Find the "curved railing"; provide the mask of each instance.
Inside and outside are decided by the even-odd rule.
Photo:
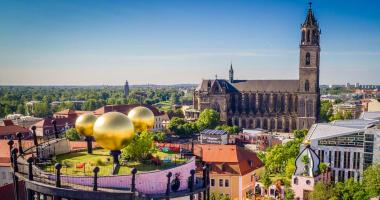
[[[45,172],[36,165],[39,158],[43,158],[46,149],[50,149],[54,146],[68,141],[66,139],[57,137],[40,144],[25,149],[20,152],[10,144],[12,166],[14,170],[14,183],[20,180],[25,181],[26,191],[29,193],[26,195],[32,199],[39,198],[40,195],[71,199],[137,199],[166,199],[176,197],[189,196],[192,200],[196,194],[199,200],[203,193],[203,199],[208,199],[209,195],[209,179],[207,166],[204,169],[203,176],[199,178],[195,177],[195,159],[194,157],[185,163],[165,170],[140,173],[133,169],[131,175],[96,176],[99,170],[94,168],[93,176],[79,176],[61,175],[61,166],[56,164],[54,173]],[[15,194],[18,194],[21,190],[15,186]],[[19,138],[19,146],[22,150],[22,144]]]

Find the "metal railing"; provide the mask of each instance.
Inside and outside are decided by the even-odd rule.
[[[8,142],[11,153],[11,162],[14,173],[14,183],[17,183],[21,180],[26,182],[25,186],[27,193],[27,199],[37,199],[49,197],[56,199],[110,199],[114,200],[119,199],[169,199],[173,197],[188,196],[192,199],[209,199],[209,170],[206,165],[203,169],[203,175],[201,178],[195,177],[195,169],[190,170],[190,175],[187,179],[186,184],[183,180],[178,183],[178,181],[170,171],[163,177],[158,180],[151,180],[143,182],[139,182],[137,174],[137,169],[133,167],[130,177],[130,184],[113,187],[102,187],[104,180],[99,185],[99,174],[100,168],[96,166],[92,168],[91,173],[87,176],[80,177],[77,181],[70,181],[70,179],[62,175],[62,164],[56,163],[51,173],[45,171],[40,169],[41,163],[39,154],[44,151],[45,147],[48,147],[62,140],[61,134],[55,133],[53,138],[39,144],[36,139],[35,128],[33,126],[34,146],[23,146],[21,137],[18,137],[18,148],[13,147],[14,143],[12,140]],[[158,184],[161,185],[166,185],[166,191],[152,194],[144,193],[138,190],[136,186],[137,183],[153,187]],[[21,189],[15,184],[15,199],[18,200]]]

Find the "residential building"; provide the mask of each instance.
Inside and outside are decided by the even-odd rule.
[[[44,139],[50,137],[54,135],[54,126],[52,123],[53,120],[57,121],[56,122],[57,130],[60,132],[62,132],[75,126],[75,119],[69,118],[46,118],[34,124],[33,126],[36,126],[36,135],[42,139]]]
[[[13,121],[11,120],[3,120],[3,126],[0,126],[0,139],[15,139],[16,137],[16,135],[19,131],[23,136],[23,138],[27,138],[31,136],[30,135],[28,128],[23,127],[18,125],[13,124]]]
[[[210,192],[219,193],[229,196],[231,200],[243,200],[247,199],[247,193],[251,194],[254,192],[255,180],[255,170],[263,166],[263,164],[259,159],[255,153],[244,148],[233,145],[197,145],[195,148],[195,154],[201,158],[203,162],[209,164],[211,168],[210,175]]]
[[[356,180],[362,180],[363,172],[372,163],[380,161],[380,129],[378,129],[379,120],[367,119],[357,119],[353,120],[339,120],[328,124],[321,123],[312,125],[305,139],[309,143],[311,148],[315,151],[320,159],[320,162],[328,163],[331,167],[331,182],[343,181],[349,178],[353,178]]]
[[[68,109],[66,109],[61,111],[53,113],[53,118],[69,118],[75,121],[77,117],[78,117],[83,114],[87,113],[91,113],[91,111],[83,111]]]
[[[201,130],[199,138],[200,144],[228,144],[229,139],[229,135],[226,131],[222,130],[214,130],[206,129],[202,131]]]
[[[10,114],[5,117],[5,119],[12,120],[13,124],[18,125],[24,127],[29,127],[35,123],[42,120],[42,118],[40,118],[29,116],[25,116],[21,114],[16,114],[16,113],[14,114]]]
[[[265,130],[261,129],[243,129],[242,133],[239,133],[236,137],[235,142],[238,144],[244,144],[245,147],[253,151],[265,151],[266,148],[271,147],[278,144],[281,144],[282,142],[279,138],[279,137],[273,134],[269,133]]]
[[[362,111],[362,109],[361,104],[354,102],[347,102],[345,103],[337,104],[333,105],[333,114],[341,113],[346,114],[346,113],[350,113],[353,119],[355,119],[359,117]]]

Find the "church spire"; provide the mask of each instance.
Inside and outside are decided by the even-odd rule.
[[[234,79],[233,77],[234,73],[233,69],[232,62],[231,63],[229,73],[229,81],[232,83]]]
[[[306,45],[310,46],[311,45],[315,46],[319,46],[319,39],[320,31],[318,22],[315,17],[312,8],[312,4],[313,3],[309,2],[309,7],[306,18],[304,22],[301,26],[301,34],[302,32],[301,41],[301,45]]]
[[[304,27],[317,26],[318,28],[318,23],[314,16],[312,9],[312,2],[309,2],[309,7],[308,11],[307,16],[302,26]]]

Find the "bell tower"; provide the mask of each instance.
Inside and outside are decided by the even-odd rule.
[[[319,115],[319,76],[320,54],[320,36],[321,32],[319,28],[319,24],[314,16],[312,8],[312,4],[310,1],[309,6],[306,18],[303,24],[301,24],[300,56],[299,71],[299,105],[298,114],[300,118],[299,124],[299,128],[308,128],[314,123],[318,121]]]

